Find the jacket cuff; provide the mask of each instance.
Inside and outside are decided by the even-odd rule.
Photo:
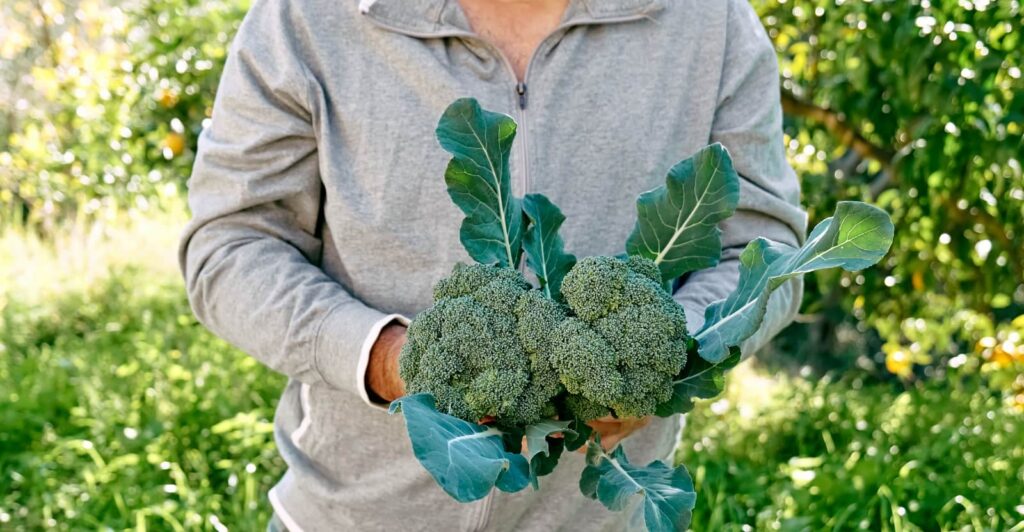
[[[317,333],[313,361],[317,373],[326,385],[337,390],[357,392],[354,379],[357,374],[361,352],[366,338],[378,323],[388,315],[375,309],[368,307],[357,301],[345,301],[331,308],[320,323]]]
[[[355,374],[356,378],[356,388],[360,397],[367,405],[384,410],[388,408],[389,403],[378,402],[371,399],[366,387],[366,373],[368,369],[369,360],[372,349],[384,327],[391,323],[396,321],[404,326],[408,326],[411,319],[399,314],[392,314],[384,317],[373,324],[362,345]]]

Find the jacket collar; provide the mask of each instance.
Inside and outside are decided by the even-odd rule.
[[[466,18],[457,0],[360,0],[359,5],[360,12],[384,28],[413,36],[424,38],[473,34]],[[608,23],[632,20],[645,17],[661,9],[661,0],[570,0],[561,25],[565,26]]]

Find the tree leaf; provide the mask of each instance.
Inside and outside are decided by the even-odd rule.
[[[534,487],[538,489],[538,478],[551,472],[557,463],[564,448],[564,440],[560,438],[550,438],[552,434],[560,433],[570,437],[576,433],[569,428],[571,421],[563,421],[545,420],[526,427],[525,435],[527,451],[526,458],[530,465],[530,480]]]
[[[576,257],[564,251],[564,242],[557,232],[566,218],[561,211],[543,194],[528,194],[523,201],[523,210],[530,223],[524,235],[523,244],[527,257],[527,263],[536,275],[542,288],[550,299],[558,299],[560,295],[560,286],[563,278],[576,262]]]
[[[441,146],[453,156],[446,169],[445,180],[450,197],[466,216],[460,230],[461,241],[470,256],[479,263],[517,268],[521,252],[523,221],[521,201],[511,195],[509,156],[516,130],[514,119],[506,115],[483,110],[475,99],[463,98],[452,103],[443,114],[435,131]]]
[[[706,309],[706,322],[694,337],[699,342],[699,355],[708,361],[718,363],[728,355],[730,347],[738,346],[757,331],[763,320],[770,294],[787,280],[806,273],[826,268],[839,267],[849,271],[856,271],[877,263],[887,252],[892,242],[894,227],[888,214],[879,208],[860,202],[839,202],[833,216],[818,224],[800,249],[762,239],[758,239],[750,243],[742,253],[738,287],[725,299],[714,303]]]
[[[527,460],[520,454],[507,452],[503,443],[501,431],[465,421],[436,411],[434,397],[426,392],[400,398],[392,402],[389,411],[392,415],[400,409],[405,420],[415,456],[434,479],[449,495],[460,502],[469,502],[483,498],[495,487],[508,492],[520,491],[529,485],[530,475]]]
[[[721,238],[717,224],[734,213],[739,199],[739,180],[727,150],[717,143],[702,149],[692,156],[675,165],[668,173],[666,184],[640,195],[637,201],[638,217],[633,231],[626,243],[627,254],[648,257],[658,263],[664,282],[668,283],[688,272],[717,265],[721,255]]]
[[[610,453],[605,453],[598,442],[589,442],[587,454],[587,464],[581,476],[580,487],[584,495],[597,500],[610,510],[621,511],[626,507],[632,497],[640,495],[643,499],[642,509],[647,530],[652,532],[671,531],[686,531],[689,525],[696,499],[696,495],[691,477],[683,466],[672,468],[659,461],[654,461],[642,468],[629,464],[621,445]]]
[[[688,357],[686,366],[683,371],[673,382],[673,394],[671,399],[657,407],[656,414],[661,417],[667,417],[676,414],[687,413],[693,409],[696,399],[709,399],[717,396],[723,391],[725,383],[725,374],[739,363],[741,356],[739,347],[731,347],[729,356],[719,363],[715,364],[709,362],[693,353]]]

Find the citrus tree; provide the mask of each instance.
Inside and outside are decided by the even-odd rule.
[[[208,116],[228,44],[247,7],[247,0],[140,0],[131,2],[103,0],[14,0],[0,5],[0,107],[7,111],[0,116],[0,199],[4,208],[0,221],[15,221],[44,228],[71,216],[94,217],[106,211],[146,207],[166,196],[177,197],[189,173],[197,135]]]
[[[892,214],[898,230],[892,251],[881,266],[863,274],[823,273],[812,279],[801,335],[810,332],[815,351],[840,352],[845,348],[828,339],[857,339],[855,353],[882,346],[889,369],[904,376],[936,355],[954,357],[967,344],[992,335],[993,330],[1024,312],[1024,233],[1024,176],[1022,170],[1024,127],[1024,15],[1019,2],[932,0],[853,2],[838,0],[793,0],[786,2],[755,0],[755,5],[778,51],[789,153],[803,180],[804,200],[813,220],[829,214],[837,200],[860,199],[874,202]]]

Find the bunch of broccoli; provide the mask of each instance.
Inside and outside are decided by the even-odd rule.
[[[575,265],[566,276],[560,290],[566,303],[557,302],[532,287],[517,270],[489,265],[457,265],[451,275],[435,284],[433,306],[419,315],[410,326],[400,360],[401,375],[410,393],[428,392],[435,397],[438,410],[471,421],[492,417],[499,426],[523,427],[557,415],[559,409],[567,410],[575,418],[585,421],[612,414],[621,417],[639,417],[654,414],[656,406],[672,397],[672,380],[685,366],[688,338],[683,310],[661,286],[660,273],[653,261],[645,258],[587,257]]]

